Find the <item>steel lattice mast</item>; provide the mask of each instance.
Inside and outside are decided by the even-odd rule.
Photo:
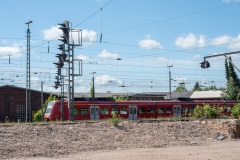
[[[27,32],[27,47],[26,64],[26,122],[30,121],[31,123],[31,93],[30,88],[31,90],[30,81],[30,33],[29,24],[33,22],[31,21],[24,23],[28,25]]]

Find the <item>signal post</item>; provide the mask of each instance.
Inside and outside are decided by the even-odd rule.
[[[54,88],[55,87],[57,90],[58,86],[61,86],[61,119],[63,122],[64,118],[64,77],[68,77],[68,99],[69,117],[69,121],[74,121],[74,77],[77,76],[81,76],[82,74],[82,61],[79,59],[74,59],[74,47],[77,46],[81,46],[82,44],[82,31],[80,30],[75,29],[71,29],[68,21],[64,21],[63,23],[59,24],[61,29],[63,33],[63,37],[62,35],[60,40],[63,44],[60,44],[58,49],[62,52],[61,54],[57,54],[56,57],[58,57],[59,61],[57,63],[53,63],[57,66],[57,70],[58,69]],[[78,61],[79,63],[79,72],[78,74],[74,74],[74,61]],[[68,69],[67,75],[63,75],[62,68],[63,67],[65,62],[68,63]],[[71,35],[76,35],[77,32],[76,40],[73,36]]]

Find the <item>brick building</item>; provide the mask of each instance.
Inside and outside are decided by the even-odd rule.
[[[10,122],[15,121],[15,122],[19,120],[23,122],[26,118],[26,89],[24,88],[18,87],[11,85],[3,85],[5,86],[0,86],[0,122],[4,122],[7,116]],[[41,107],[41,91],[31,90],[31,108],[32,112],[39,110]],[[47,93],[43,92],[43,102],[45,102],[48,97],[49,97],[50,93]]]

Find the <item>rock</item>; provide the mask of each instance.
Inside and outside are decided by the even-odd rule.
[[[226,138],[226,137],[227,136],[221,135],[217,137],[217,140],[221,140],[220,141]]]

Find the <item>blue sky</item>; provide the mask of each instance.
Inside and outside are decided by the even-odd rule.
[[[57,48],[60,43],[58,39],[61,34],[57,24],[67,20],[72,23],[72,29],[81,29],[83,36],[83,45],[75,48],[75,59],[83,59],[83,76],[75,78],[75,92],[89,93],[91,84],[92,72],[96,72],[95,77],[96,93],[104,93],[109,91],[113,93],[120,92],[169,92],[169,70],[168,65],[172,65],[171,70],[172,80],[172,91],[180,83],[184,82],[188,90],[192,90],[195,83],[199,82],[202,86],[210,86],[214,84],[218,87],[226,87],[226,82],[224,64],[224,57],[219,57],[208,59],[211,65],[209,69],[202,69],[199,64],[203,61],[203,57],[206,56],[240,50],[240,23],[237,19],[240,15],[240,0],[191,0],[77,0],[35,0],[2,0],[0,7],[1,28],[0,37],[0,67],[1,77],[0,85],[14,85],[22,87],[26,86],[26,35],[27,25],[24,23],[30,20],[34,23],[30,24],[31,36],[31,89],[41,90],[40,83],[44,80],[44,91],[61,91],[53,88],[56,69],[53,63],[59,61],[55,56],[60,52]],[[233,62],[239,67],[240,55],[232,55]],[[99,41],[102,33],[102,42]]]

